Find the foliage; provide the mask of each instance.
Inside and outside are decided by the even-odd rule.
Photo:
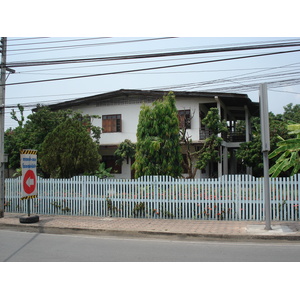
[[[111,173],[111,169],[113,168],[107,168],[106,170],[105,165],[105,163],[103,162],[101,163],[100,164],[98,170],[95,171],[90,174],[91,175],[95,175],[95,176],[100,178],[102,179],[112,177],[114,176]]]
[[[87,172],[93,172],[99,169],[100,157],[98,151],[98,147],[80,120],[68,118],[47,135],[41,147],[40,158],[41,169],[53,177],[60,178],[69,178]]]
[[[219,133],[227,132],[228,131],[225,120],[221,121],[217,108],[211,108],[208,113],[206,117],[202,121],[211,132],[210,136],[206,139],[203,146],[199,152],[198,160],[196,166],[197,168],[201,169],[205,169],[209,162],[220,162],[219,148],[223,140],[219,135]]]
[[[12,118],[18,122],[19,126],[14,129],[8,129],[5,133],[5,152],[9,154],[9,168],[17,169],[20,165],[20,149],[34,149],[40,151],[42,142],[49,132],[50,132],[66,117],[64,114],[51,112],[48,108],[44,108],[40,107],[37,112],[32,114],[28,116],[28,120],[24,125],[22,120],[24,118],[22,116],[24,108],[19,105],[19,108],[21,116],[21,120],[17,118],[15,110],[11,114]]]
[[[237,151],[237,158],[245,165],[252,168],[254,176],[263,176],[263,161],[261,149],[261,137],[260,122],[260,118],[252,118],[252,124],[253,128],[252,130],[253,136],[252,141],[246,143],[242,143],[240,148]],[[284,139],[284,140],[289,138],[287,127],[288,124],[293,122],[296,123],[300,123],[300,105],[298,104],[293,106],[291,103],[284,107],[284,113],[275,115],[271,112],[269,113],[270,135],[270,151],[273,152],[277,147],[277,143]],[[270,168],[276,163],[276,157],[271,155],[270,160]],[[286,171],[281,173],[282,176],[291,176],[291,171],[286,168]]]
[[[62,200],[64,201],[55,201],[51,202],[51,205],[53,205],[55,209],[59,210],[60,209],[63,213],[67,213],[71,211],[70,207],[67,206],[66,201],[67,200]]]
[[[270,168],[269,172],[273,177],[277,177],[281,173],[293,168],[290,175],[292,176],[298,173],[300,169],[300,159],[299,155],[300,147],[300,124],[292,124],[287,126],[290,135],[296,134],[296,137],[285,140],[281,137],[281,141],[277,143],[278,148],[273,151],[269,156],[269,158],[273,158],[279,155],[281,155],[276,161],[276,163]]]
[[[123,161],[126,159],[128,165],[129,161],[129,157],[131,159],[135,157],[136,149],[136,145],[131,142],[130,140],[126,139],[118,146],[118,148],[114,154],[116,157],[116,164],[122,165]]]
[[[182,172],[181,161],[182,163],[182,157],[179,138],[179,122],[177,114],[177,110],[175,104],[175,95],[171,92],[166,96],[164,96],[162,100],[157,100],[150,106],[143,105],[141,108],[137,130],[137,140],[135,160],[133,166],[136,178],[145,175],[168,175],[176,178],[181,176]]]
[[[19,110],[20,114],[20,120],[17,116],[17,114],[15,110],[13,108],[11,114],[11,118],[17,122],[20,127],[23,127],[24,121],[25,120],[24,115],[24,107],[22,105],[18,104],[17,106]]]
[[[260,118],[256,117],[252,119],[252,140],[249,142],[242,143],[237,151],[236,156],[243,164],[247,166],[252,168],[253,175],[258,177],[263,175],[263,165],[262,150],[261,137]],[[270,137],[270,147],[271,151],[275,150],[277,146],[276,145],[280,140],[279,136],[286,138],[288,137],[288,133],[287,129],[286,124],[282,119],[282,115],[274,115],[273,113],[269,113]],[[274,165],[275,161],[274,159],[270,160],[270,165]]]
[[[51,111],[48,107],[38,106],[35,111],[26,118],[28,119],[25,124],[23,114],[24,109],[20,104],[18,106],[21,117],[17,118],[17,114],[14,110],[11,114],[12,119],[18,122],[18,126],[14,129],[10,128],[5,132],[5,152],[9,154],[9,168],[16,169],[20,167],[20,149],[34,149],[38,151],[38,154],[41,150],[41,146],[47,135],[53,131],[56,127],[67,119],[71,118],[81,120],[82,125],[89,131],[97,143],[99,143],[100,135],[101,132],[99,127],[93,126],[91,123],[91,118],[99,118],[99,116],[95,116],[83,115],[79,113],[68,110]],[[41,172],[38,161],[38,171]],[[39,175],[47,176],[47,174],[41,174]]]
[[[296,123],[300,123],[300,103],[293,106],[292,102],[284,107],[284,112],[282,116],[282,120],[287,123],[291,121],[295,122]]]

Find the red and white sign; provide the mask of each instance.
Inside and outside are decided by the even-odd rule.
[[[29,170],[24,174],[23,181],[23,186],[24,192],[28,195],[32,194],[35,191],[36,187],[36,176],[33,170]]]
[[[36,150],[22,150],[21,153],[21,157],[22,179],[22,193],[21,198],[25,198],[29,196],[36,197],[37,195],[37,178],[36,171],[37,159]]]

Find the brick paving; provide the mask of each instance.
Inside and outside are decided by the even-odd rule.
[[[250,221],[221,221],[199,220],[153,219],[120,218],[100,217],[77,216],[57,215],[39,215],[40,221],[37,223],[28,224],[20,223],[19,218],[25,216],[24,214],[5,213],[4,218],[0,218],[0,229],[8,229],[24,231],[30,231],[50,233],[71,233],[98,234],[114,235],[118,234],[123,235],[147,235],[153,236],[157,235],[186,237],[229,238],[250,238],[279,239],[300,240],[300,222],[271,222],[272,229],[276,227],[276,230],[266,231],[264,228],[265,222]],[[258,231],[249,230],[249,228],[258,228]],[[288,230],[280,230],[285,228]]]

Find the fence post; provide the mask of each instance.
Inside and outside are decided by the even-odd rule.
[[[81,186],[82,184],[81,191],[81,205],[82,215],[85,215],[86,213],[86,204],[85,206],[86,200],[85,202],[86,196],[86,176],[82,176],[81,179],[82,177]]]

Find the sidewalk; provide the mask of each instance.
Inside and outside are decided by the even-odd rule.
[[[20,223],[19,218],[25,216],[24,214],[4,213],[4,218],[0,218],[0,229],[59,234],[75,234],[136,237],[184,239],[202,240],[205,239],[224,239],[233,241],[240,240],[253,240],[257,239],[262,240],[296,240],[300,241],[300,222],[281,222],[275,221],[271,223],[272,230],[265,230],[265,222],[249,221],[217,221],[201,220],[149,219],[119,218],[55,215],[39,215],[39,222],[30,224]]]

